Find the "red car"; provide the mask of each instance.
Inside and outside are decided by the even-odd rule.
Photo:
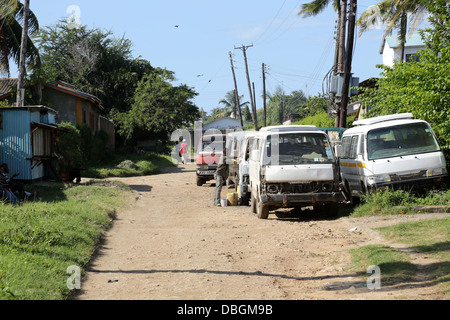
[[[205,183],[211,180],[214,180],[214,176],[219,162],[225,148],[226,136],[221,134],[211,135],[203,136],[199,143],[197,150],[196,164],[197,166],[197,186],[201,186]]]

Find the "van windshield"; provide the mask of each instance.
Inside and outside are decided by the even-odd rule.
[[[222,153],[225,148],[226,144],[226,140],[225,137],[219,136],[214,136],[212,137],[204,137],[200,144],[198,152],[211,153]]]
[[[287,134],[271,135],[267,137],[264,148],[264,156],[263,165],[287,165],[319,163],[333,163],[335,160],[329,141],[326,135],[322,133],[291,133]]]
[[[435,152],[440,150],[439,145],[429,126],[425,123],[416,123],[373,130],[368,133],[368,154],[369,160],[373,160],[401,156],[412,155],[422,153]]]

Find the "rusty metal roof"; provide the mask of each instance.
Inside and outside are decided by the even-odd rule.
[[[0,78],[0,96],[11,92],[13,87],[17,87],[18,81],[18,79],[16,78]]]

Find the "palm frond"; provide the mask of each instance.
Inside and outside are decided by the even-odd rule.
[[[298,14],[299,15],[303,16],[304,18],[318,15],[321,12],[327,7],[330,1],[331,0],[313,0],[312,2],[304,4],[302,4],[301,9]]]

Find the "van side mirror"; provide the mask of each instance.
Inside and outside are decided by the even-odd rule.
[[[335,147],[335,151],[336,157],[341,158],[344,156],[344,150],[342,145],[336,145]]]

